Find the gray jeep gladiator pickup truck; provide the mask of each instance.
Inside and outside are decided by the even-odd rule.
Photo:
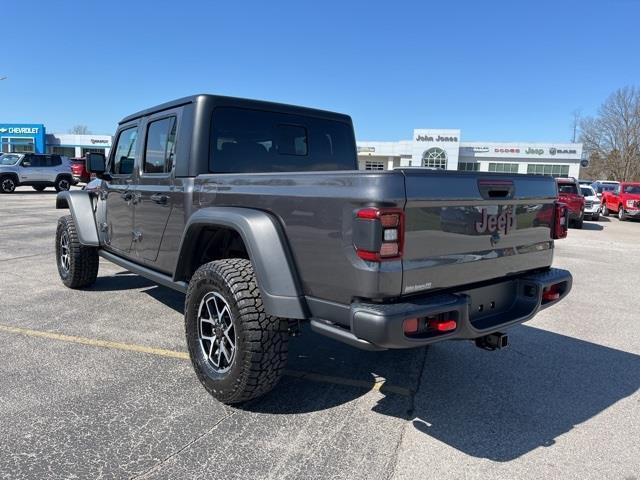
[[[304,320],[317,333],[368,350],[420,347],[442,340],[467,339],[490,351],[507,345],[503,329],[530,319],[541,309],[556,303],[568,294],[573,280],[569,272],[551,268],[555,239],[566,236],[567,208],[557,202],[557,185],[552,177],[471,172],[453,172],[411,168],[379,172],[357,171],[356,143],[350,116],[313,109],[210,95],[198,95],[170,102],[126,117],[120,122],[108,161],[102,154],[89,154],[86,167],[98,177],[85,191],[59,192],[56,205],[71,212],[59,220],[56,237],[56,261],[63,283],[70,288],[88,287],[96,281],[100,256],[154,282],[186,293],[185,308],[186,341],[197,376],[209,392],[224,403],[240,403],[261,395],[273,388],[286,365],[289,334]]]

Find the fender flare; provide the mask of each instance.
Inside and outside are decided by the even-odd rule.
[[[239,207],[208,207],[196,211],[189,219],[185,227],[180,246],[178,260],[174,276],[175,281],[186,280],[190,253],[196,248],[200,231],[207,226],[219,226],[234,230],[241,236],[253,266],[265,309],[268,314],[283,318],[300,319],[307,318],[304,298],[298,285],[295,267],[279,224],[275,218],[263,211]]]
[[[81,244],[89,246],[98,246],[100,245],[90,193],[86,191],[62,191],[57,194],[56,201],[56,209],[69,209],[74,221],[79,240]]]

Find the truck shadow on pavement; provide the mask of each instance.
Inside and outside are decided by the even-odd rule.
[[[640,386],[640,356],[528,326],[520,326],[510,331],[513,347],[503,352],[484,352],[467,343],[447,343],[435,346],[428,353],[421,388],[416,396],[413,425],[416,429],[469,455],[501,462],[513,460],[539,447],[549,447],[555,443],[555,439],[636,392]],[[385,414],[387,398],[375,410]]]
[[[511,346],[506,350],[489,352],[478,349],[470,342],[445,342],[426,349],[373,352],[361,351],[313,333],[305,324],[299,337],[290,339],[288,372],[276,388],[265,396],[241,406],[242,410],[259,414],[295,415],[336,408],[363,397],[376,388],[376,378],[383,377],[391,389],[382,388],[370,397],[373,412],[410,421],[417,430],[471,456],[502,462],[513,460],[537,448],[553,446],[557,438],[634,394],[640,387],[640,356],[523,324],[509,330]],[[154,286],[142,291],[178,312],[183,312],[184,295],[163,287]],[[128,277],[118,275],[117,282],[132,282]],[[311,374],[316,378],[306,379],[298,373]]]

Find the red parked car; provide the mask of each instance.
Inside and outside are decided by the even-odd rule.
[[[91,175],[86,169],[85,162],[85,158],[71,158],[71,166],[73,179],[75,183],[81,182],[88,183],[91,179]]]
[[[582,195],[577,180],[573,178],[557,178],[558,192],[558,197],[559,201],[567,205],[569,216],[569,226],[573,225],[577,228],[582,228],[584,219],[585,199]]]
[[[611,191],[604,191],[602,195],[602,215],[607,216],[611,213],[617,213],[619,219],[623,221],[629,218],[640,218],[640,182],[622,182]]]

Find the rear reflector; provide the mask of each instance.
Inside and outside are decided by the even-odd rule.
[[[417,318],[410,318],[404,320],[403,325],[404,333],[407,334],[412,334],[417,332],[418,331],[419,323],[419,319]]]
[[[455,330],[457,326],[457,322],[454,320],[440,320],[436,322],[430,322],[430,327],[431,327],[440,332],[446,332],[450,331]]]
[[[544,302],[557,301],[560,297],[560,293],[559,289],[557,285],[552,286],[544,289],[543,292],[542,298]]]

